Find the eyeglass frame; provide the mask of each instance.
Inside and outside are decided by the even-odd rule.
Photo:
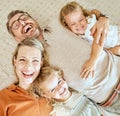
[[[30,18],[32,17],[26,12],[25,12],[23,13],[19,16],[17,20],[13,21],[10,27],[12,29],[17,30],[19,27],[15,29],[14,27],[13,29],[13,24],[14,26],[15,22],[19,22],[20,24],[19,20],[25,21],[24,20],[20,18],[25,15],[26,17],[27,15],[29,19]]]

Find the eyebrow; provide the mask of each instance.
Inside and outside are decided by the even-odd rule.
[[[25,14],[23,12],[17,19],[13,21],[9,27],[11,27],[16,20],[17,22],[19,18]],[[13,18],[15,16],[14,14]],[[17,14],[16,13],[16,15],[17,15]]]
[[[63,80],[63,78],[59,77],[58,76],[57,83],[57,87],[59,84],[58,85],[59,80]],[[49,93],[51,90],[53,89],[49,89]]]

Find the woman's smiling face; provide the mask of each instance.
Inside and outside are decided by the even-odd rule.
[[[40,50],[36,48],[27,46],[23,46],[19,48],[18,53],[16,58],[14,58],[15,71],[19,80],[19,86],[23,87],[24,88],[28,87],[35,79],[38,75],[39,74],[42,62],[42,56]]]

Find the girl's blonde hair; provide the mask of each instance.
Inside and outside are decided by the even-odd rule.
[[[42,82],[43,83],[47,78],[49,78],[50,75],[54,73],[56,73],[61,77],[64,79],[63,77],[64,77],[63,71],[58,67],[52,66],[45,66],[47,67],[42,67],[38,78],[35,79],[31,85],[28,90],[30,94],[36,97],[37,95],[38,97],[42,96],[42,90],[40,86]]]
[[[45,79],[48,79],[49,78],[51,74],[56,73],[64,80],[65,80],[64,77],[64,73],[62,69],[58,67],[54,66],[49,66],[45,67],[42,67],[40,73],[39,77],[35,79],[31,85],[30,86],[28,90],[28,91],[31,95],[35,97],[39,97],[42,96],[43,98],[42,92],[43,94],[43,91],[41,87],[41,84],[47,80]],[[54,104],[56,100],[53,98],[49,100],[48,98],[45,99],[48,99],[49,103],[49,105],[53,105]],[[69,89],[72,93],[72,91],[76,91],[77,93],[77,91],[69,87]]]
[[[39,77],[34,80],[34,81],[30,86],[28,90],[29,94],[31,94],[33,96],[38,98],[42,96],[43,98],[42,92],[43,94],[43,91],[41,87],[41,84],[46,81],[46,79],[50,77],[51,74],[56,73],[64,80],[65,80],[64,77],[64,73],[62,69],[58,67],[54,66],[48,66],[46,67],[42,67],[40,73]],[[50,99],[46,98],[48,101],[50,106],[51,105],[52,106],[55,102],[56,100],[53,98]],[[79,92],[69,87],[69,89],[71,92],[74,91]]]
[[[71,2],[67,4],[61,9],[59,17],[60,22],[65,28],[69,29],[69,28],[64,18],[64,17],[70,13],[71,13],[78,10],[82,10],[83,13],[85,17],[90,16],[91,16],[91,15],[90,11],[87,10],[82,7],[81,5],[74,1]]]
[[[25,46],[33,47],[39,49],[41,53],[42,57],[41,61],[42,60],[43,61],[43,65],[41,66],[49,66],[49,58],[46,50],[44,46],[41,41],[35,38],[29,38],[25,39],[18,44],[15,50],[13,55],[12,62],[14,69],[15,72],[15,68],[14,59],[17,59],[18,54],[20,47]],[[18,79],[17,82],[15,83],[18,83]],[[16,72],[15,73],[16,75]]]

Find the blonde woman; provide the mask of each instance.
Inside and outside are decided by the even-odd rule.
[[[27,90],[32,82],[37,78],[39,77],[41,67],[44,66],[45,58],[44,51],[45,51],[40,41],[36,39],[26,39],[17,45],[15,52],[13,56],[13,65],[17,80],[15,83],[4,89],[0,91],[0,115],[3,116],[44,116],[49,116],[49,111],[50,113],[51,108],[48,104],[48,101],[42,97],[36,98],[30,95],[28,91]]]

